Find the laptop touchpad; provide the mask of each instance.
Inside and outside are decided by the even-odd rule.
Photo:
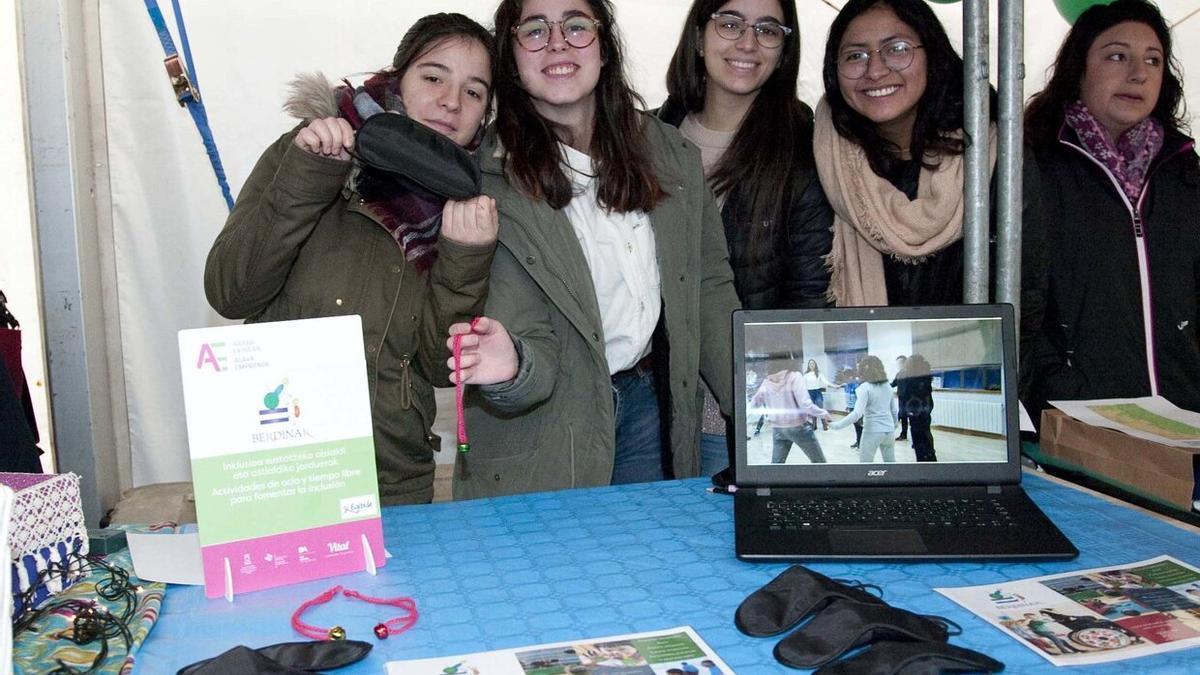
[[[927,548],[917,531],[912,529],[894,530],[835,530],[828,532],[832,552],[838,554],[884,555],[891,554],[917,554],[927,552]]]

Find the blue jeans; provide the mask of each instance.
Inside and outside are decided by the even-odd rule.
[[[654,481],[665,479],[662,434],[657,391],[652,368],[637,366],[612,376],[612,382],[615,424],[615,455],[611,484],[622,484]]]
[[[700,476],[711,476],[723,470],[729,466],[728,442],[726,436],[721,434],[703,433],[701,440],[701,459]]]

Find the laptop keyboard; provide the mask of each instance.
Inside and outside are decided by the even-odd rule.
[[[851,498],[846,499],[815,498],[811,499],[771,499],[764,502],[769,515],[769,530],[818,530],[852,528],[918,529],[976,527],[1016,527],[1017,523],[999,499],[984,498],[943,499]]]

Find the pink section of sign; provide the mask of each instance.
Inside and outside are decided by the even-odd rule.
[[[374,518],[329,526],[202,547],[206,597],[224,596],[224,561],[228,558],[234,595],[254,591],[364,570],[366,566],[361,539],[365,533],[377,567],[385,565],[381,519]]]

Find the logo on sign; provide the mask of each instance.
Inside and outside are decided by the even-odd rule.
[[[378,506],[374,495],[361,495],[340,500],[340,513],[343,520],[355,518],[374,516],[378,514]]]
[[[203,370],[206,365],[211,366],[214,372],[221,372],[226,361],[226,357],[224,353],[225,342],[214,342],[212,343],[202,343],[198,356],[196,366],[196,370]]]

